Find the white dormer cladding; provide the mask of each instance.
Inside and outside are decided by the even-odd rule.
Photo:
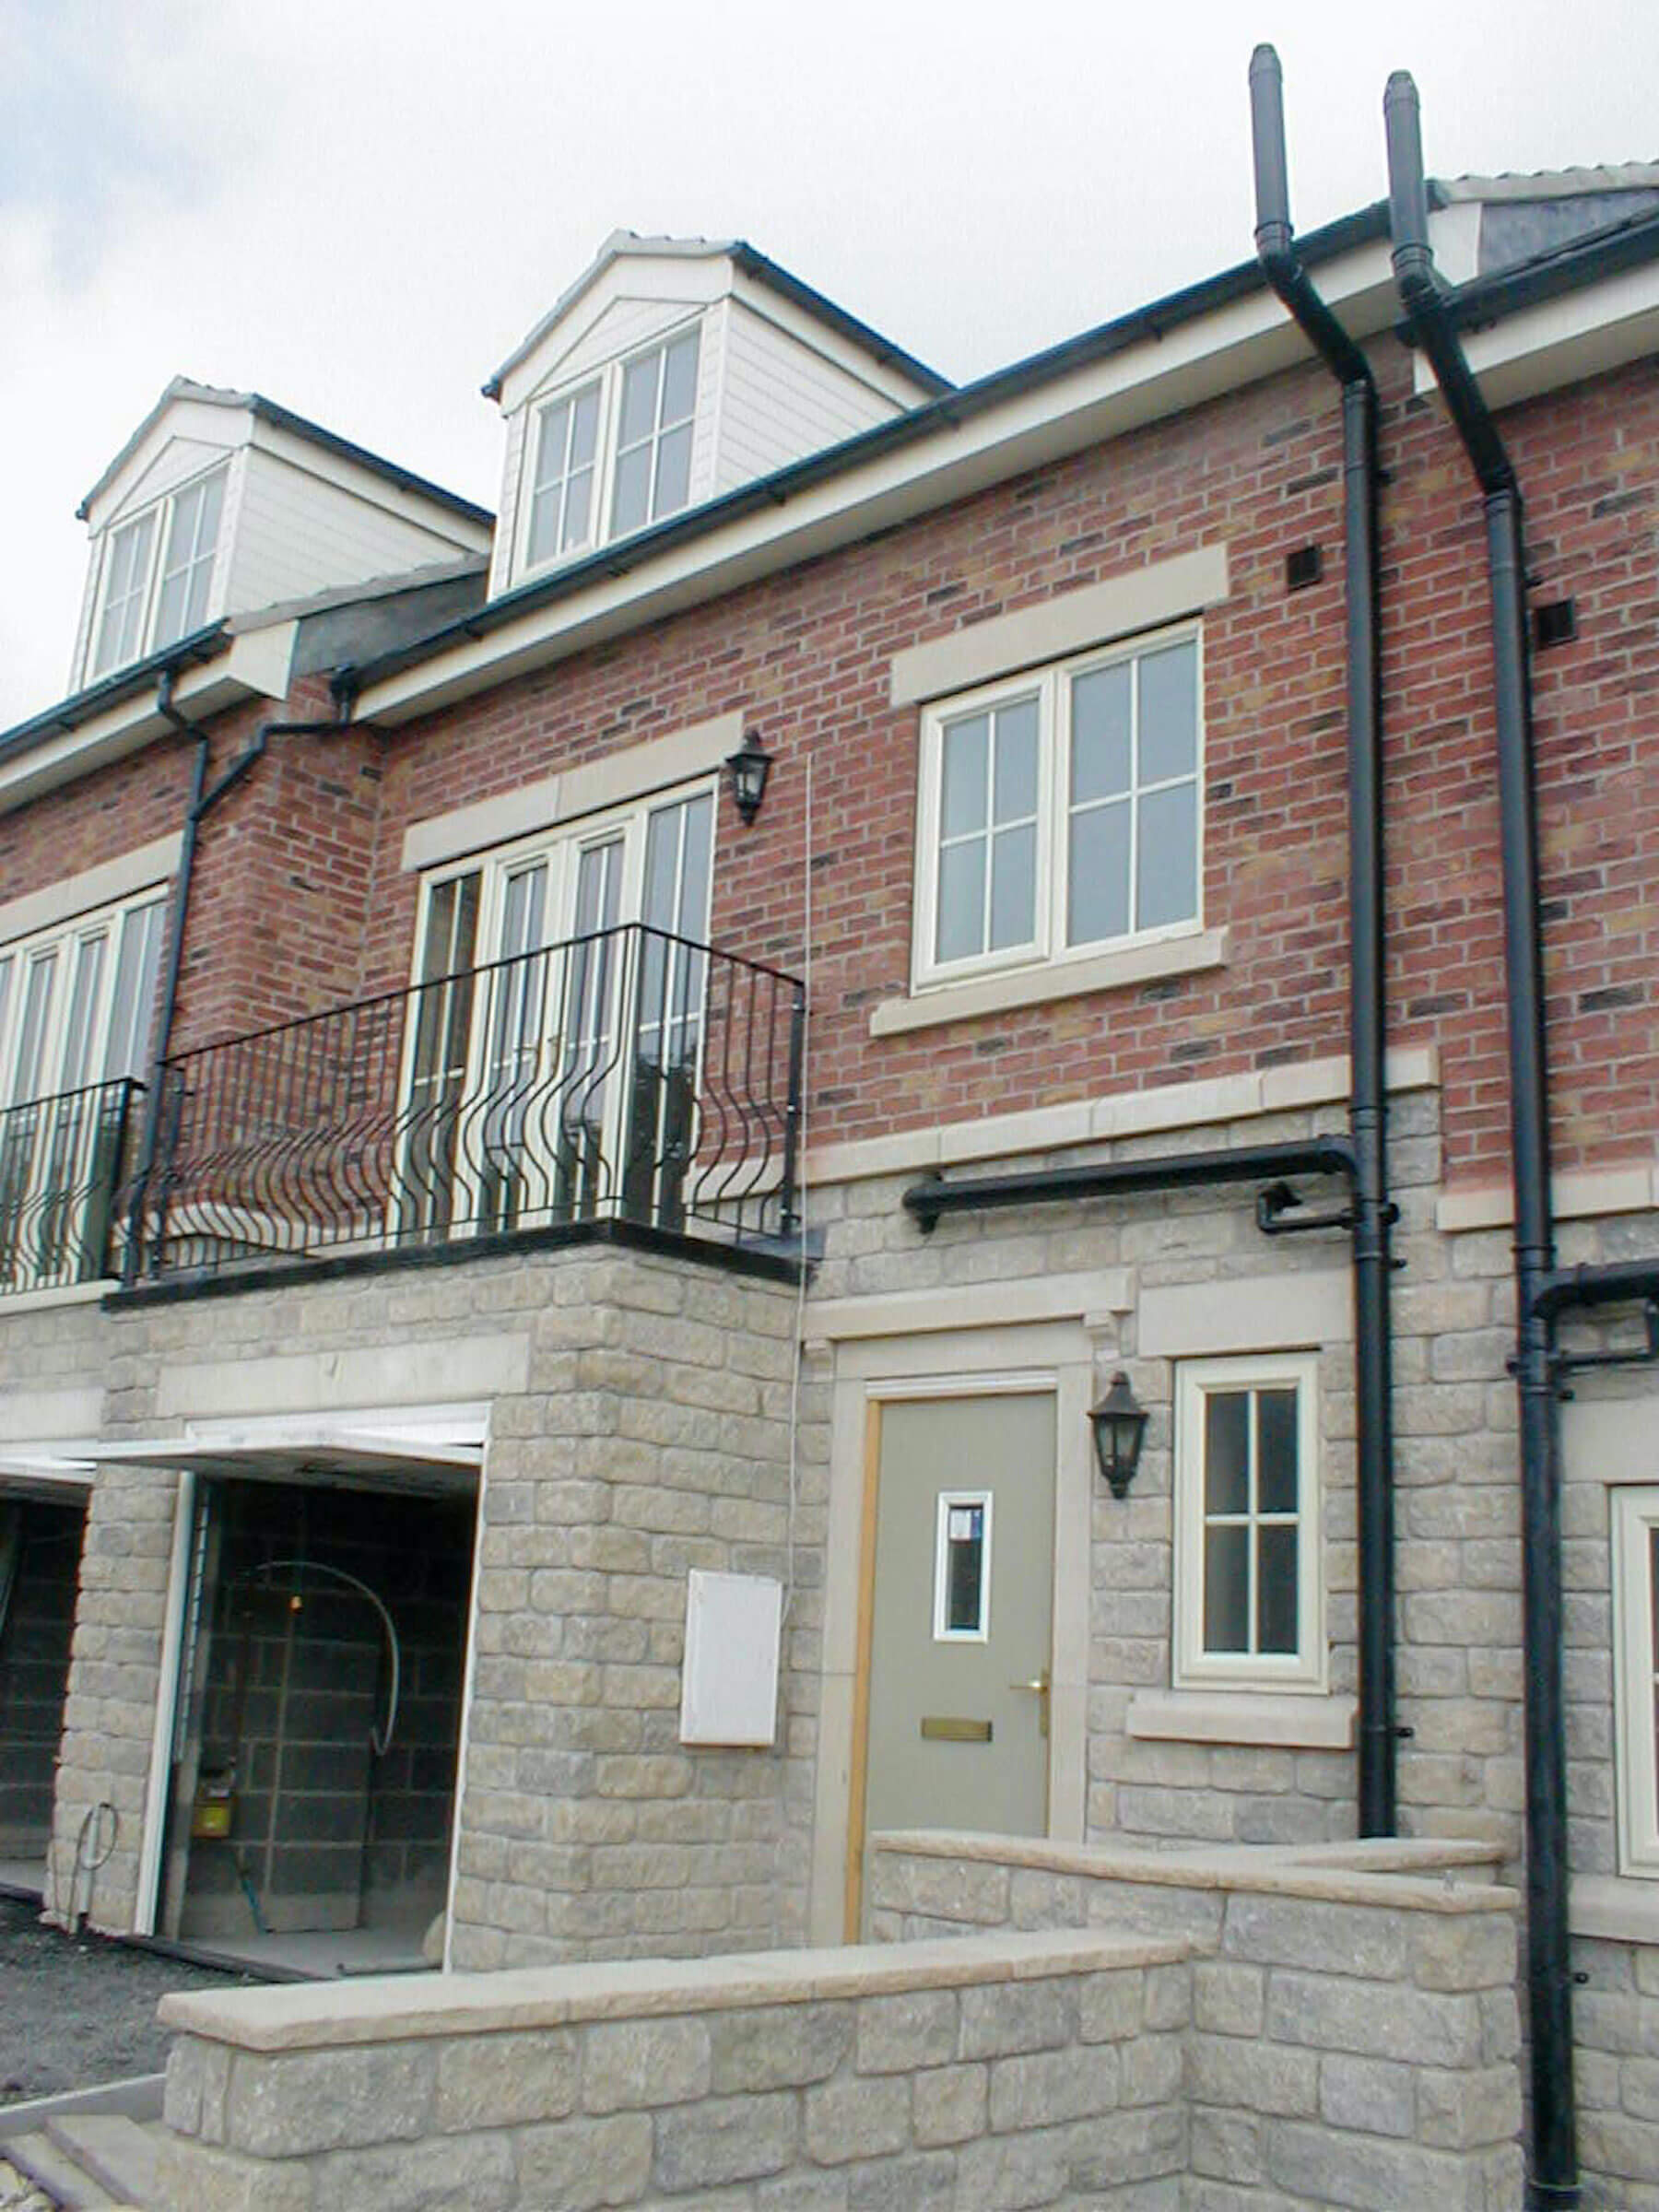
[[[336,587],[441,564],[488,549],[488,517],[336,441],[248,394],[223,392],[179,379],[83,503],[92,547],[70,678],[70,690],[81,689],[206,624]]]
[[[562,563],[853,435],[933,395],[939,383],[867,333],[864,344],[825,301],[819,312],[755,270],[772,268],[733,243],[653,239],[618,232],[486,388],[500,400],[508,430],[500,518],[490,583],[492,596],[550,571]]]

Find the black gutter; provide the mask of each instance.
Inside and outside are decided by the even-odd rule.
[[[223,654],[233,642],[227,621],[221,620],[192,632],[0,734],[0,764],[72,731],[97,715],[153,687],[163,676],[173,679],[187,666],[205,664]]]
[[[948,1182],[935,1174],[905,1190],[901,1203],[924,1232],[931,1231],[944,1214],[1025,1206],[1034,1204],[1269,1181],[1294,1174],[1354,1175],[1354,1149],[1347,1139],[1335,1136],[1104,1161]]]
[[[1577,290],[1659,259],[1659,213],[1631,217],[1586,233],[1519,265],[1476,277],[1443,296],[1444,317],[1453,331],[1465,331]]]
[[[335,696],[352,700],[365,688],[465,642],[474,641],[529,613],[580,594],[597,582],[629,573],[686,543],[694,542],[748,514],[786,503],[790,499],[892,453],[956,429],[960,423],[1088,365],[1113,357],[1260,291],[1265,279],[1253,261],[1230,269],[875,426],[870,429],[611,545],[577,562],[492,599],[476,614],[438,629],[424,639],[335,673]],[[1303,263],[1321,262],[1386,236],[1386,206],[1380,202],[1311,233],[1302,242]]]
[[[1524,1753],[1531,2156],[1527,2202],[1532,2207],[1578,2205],[1569,1902],[1560,1559],[1559,1454],[1553,1316],[1542,1299],[1555,1270],[1523,511],[1515,471],[1447,316],[1429,239],[1417,89],[1408,73],[1391,75],[1384,100],[1396,287],[1414,337],[1427,352],[1484,499],[1492,632],[1503,888],[1517,1324],[1515,1371],[1519,1405],[1525,1682]]]
[[[175,1021],[200,823],[240,783],[264,756],[273,735],[329,734],[340,727],[339,722],[272,721],[261,725],[251,742],[209,786],[206,781],[211,742],[207,731],[182,713],[173,701],[173,671],[164,669],[157,685],[156,710],[179,735],[194,739],[196,748],[169,923],[168,947],[155,1043],[151,1053],[144,1129],[128,1218],[129,1229],[123,1267],[123,1284],[130,1289],[144,1265],[145,1211],[159,1150],[165,1099],[165,1074]]]
[[[1378,396],[1370,364],[1310,280],[1296,252],[1289,213],[1280,63],[1271,44],[1256,47],[1250,66],[1258,256],[1269,281],[1341,389],[1343,433],[1348,839],[1350,1126],[1355,1162],[1352,1234],[1357,1437],[1359,1703],[1358,1826],[1360,1836],[1393,1836],[1397,1827],[1397,1740],[1394,1638],[1394,1528],[1390,1230],[1395,1211],[1390,1200],[1386,1155],[1384,882],[1378,537]]]
[[[1554,1271],[1543,1282],[1535,1298],[1535,1310],[1550,1318],[1563,1312],[1659,1299],[1659,1259],[1633,1259],[1598,1264],[1588,1264]]]

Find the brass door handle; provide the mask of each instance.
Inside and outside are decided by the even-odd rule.
[[[1040,1675],[1032,1678],[1009,1682],[1009,1688],[1035,1694],[1040,1698],[1039,1715],[1040,1734],[1046,1738],[1050,1732],[1050,1702],[1051,1682],[1049,1671],[1045,1668]]]

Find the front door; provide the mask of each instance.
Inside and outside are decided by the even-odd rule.
[[[875,1566],[870,1616],[868,1724],[863,1838],[883,1830],[925,1827],[1024,1835],[1045,1834],[1048,1818],[1049,1722],[1056,1430],[1053,1393],[1035,1391],[887,1403],[881,1409],[877,1449]]]

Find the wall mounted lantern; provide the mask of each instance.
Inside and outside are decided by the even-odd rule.
[[[764,750],[758,736],[751,732],[746,732],[741,747],[726,759],[725,765],[730,771],[732,794],[739,816],[746,826],[752,825],[760,808],[773,759]]]
[[[1137,1466],[1148,1415],[1133,1395],[1125,1372],[1116,1372],[1106,1394],[1089,1409],[1088,1418],[1093,1430],[1096,1453],[1101,1473],[1116,1500],[1125,1498]]]

